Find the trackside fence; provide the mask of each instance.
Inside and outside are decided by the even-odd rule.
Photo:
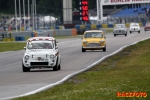
[[[5,32],[7,31],[0,32],[0,41],[24,41],[27,39],[25,38],[34,37],[45,36],[43,37],[47,36],[45,37],[61,36],[76,36],[77,35],[77,31],[74,27],[73,29],[55,29],[47,31],[39,32],[34,31],[24,32],[26,31],[20,32]]]

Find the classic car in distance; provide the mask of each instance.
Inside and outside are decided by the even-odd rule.
[[[135,32],[141,33],[140,32],[140,27],[139,23],[130,23],[129,29],[130,33]]]
[[[150,21],[148,24],[147,22],[144,28],[145,32],[148,31],[150,31]]]
[[[114,36],[119,35],[123,35],[127,36],[127,33],[128,31],[125,25],[126,24],[116,24],[113,31]]]
[[[106,49],[106,42],[105,38],[106,38],[103,32],[104,31],[98,30],[87,30],[89,31],[85,31],[82,39],[82,52],[86,52],[86,50],[103,50],[105,53]]]
[[[61,60],[57,44],[56,45],[56,41],[55,38],[51,37],[32,37],[34,38],[30,38],[27,40],[26,47],[24,47],[25,51],[24,55],[22,59],[22,68],[23,72],[31,71],[30,70],[30,69],[39,68],[39,69],[42,68],[53,68],[54,71],[60,70],[61,68]]]

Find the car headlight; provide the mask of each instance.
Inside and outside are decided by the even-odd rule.
[[[100,41],[100,44],[104,44],[105,41]]]
[[[25,55],[27,56],[23,57],[27,60],[29,59],[29,55]]]
[[[52,54],[50,56],[51,59],[54,59],[55,56]]]
[[[84,44],[88,43],[86,42],[88,41],[83,41]]]

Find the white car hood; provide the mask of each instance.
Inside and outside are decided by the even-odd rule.
[[[133,27],[129,27],[132,28],[141,28],[137,26],[131,26]]]
[[[39,49],[31,49],[33,50],[28,50],[27,49],[26,54],[33,55],[40,55],[51,54],[55,52],[51,49],[45,49],[47,50],[43,49],[45,50]]]
[[[126,30],[126,28],[116,28],[113,30]]]

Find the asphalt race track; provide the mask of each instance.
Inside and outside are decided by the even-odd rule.
[[[126,37],[123,35],[119,35],[115,37],[114,37],[112,33],[108,34],[106,34],[106,39],[107,45],[106,52],[100,51],[102,50],[92,51],[90,50],[83,53],[82,54],[81,47],[81,40],[80,38],[76,39],[67,39],[59,40],[58,38],[58,44],[59,50],[61,57],[61,68],[63,68],[59,71],[54,71],[51,69],[33,69],[32,68],[30,72],[22,72],[22,57],[24,53],[24,50],[18,51],[4,52],[0,53],[0,100],[5,98],[19,96],[27,93],[31,93],[31,92],[54,83],[64,78],[68,75],[83,69],[99,60],[103,57],[107,55],[111,54],[119,49],[124,46],[132,44],[136,42],[150,37],[150,32],[147,31],[146,34],[143,30],[143,28],[141,28],[141,33],[133,32],[131,35],[128,31],[128,35]]]

